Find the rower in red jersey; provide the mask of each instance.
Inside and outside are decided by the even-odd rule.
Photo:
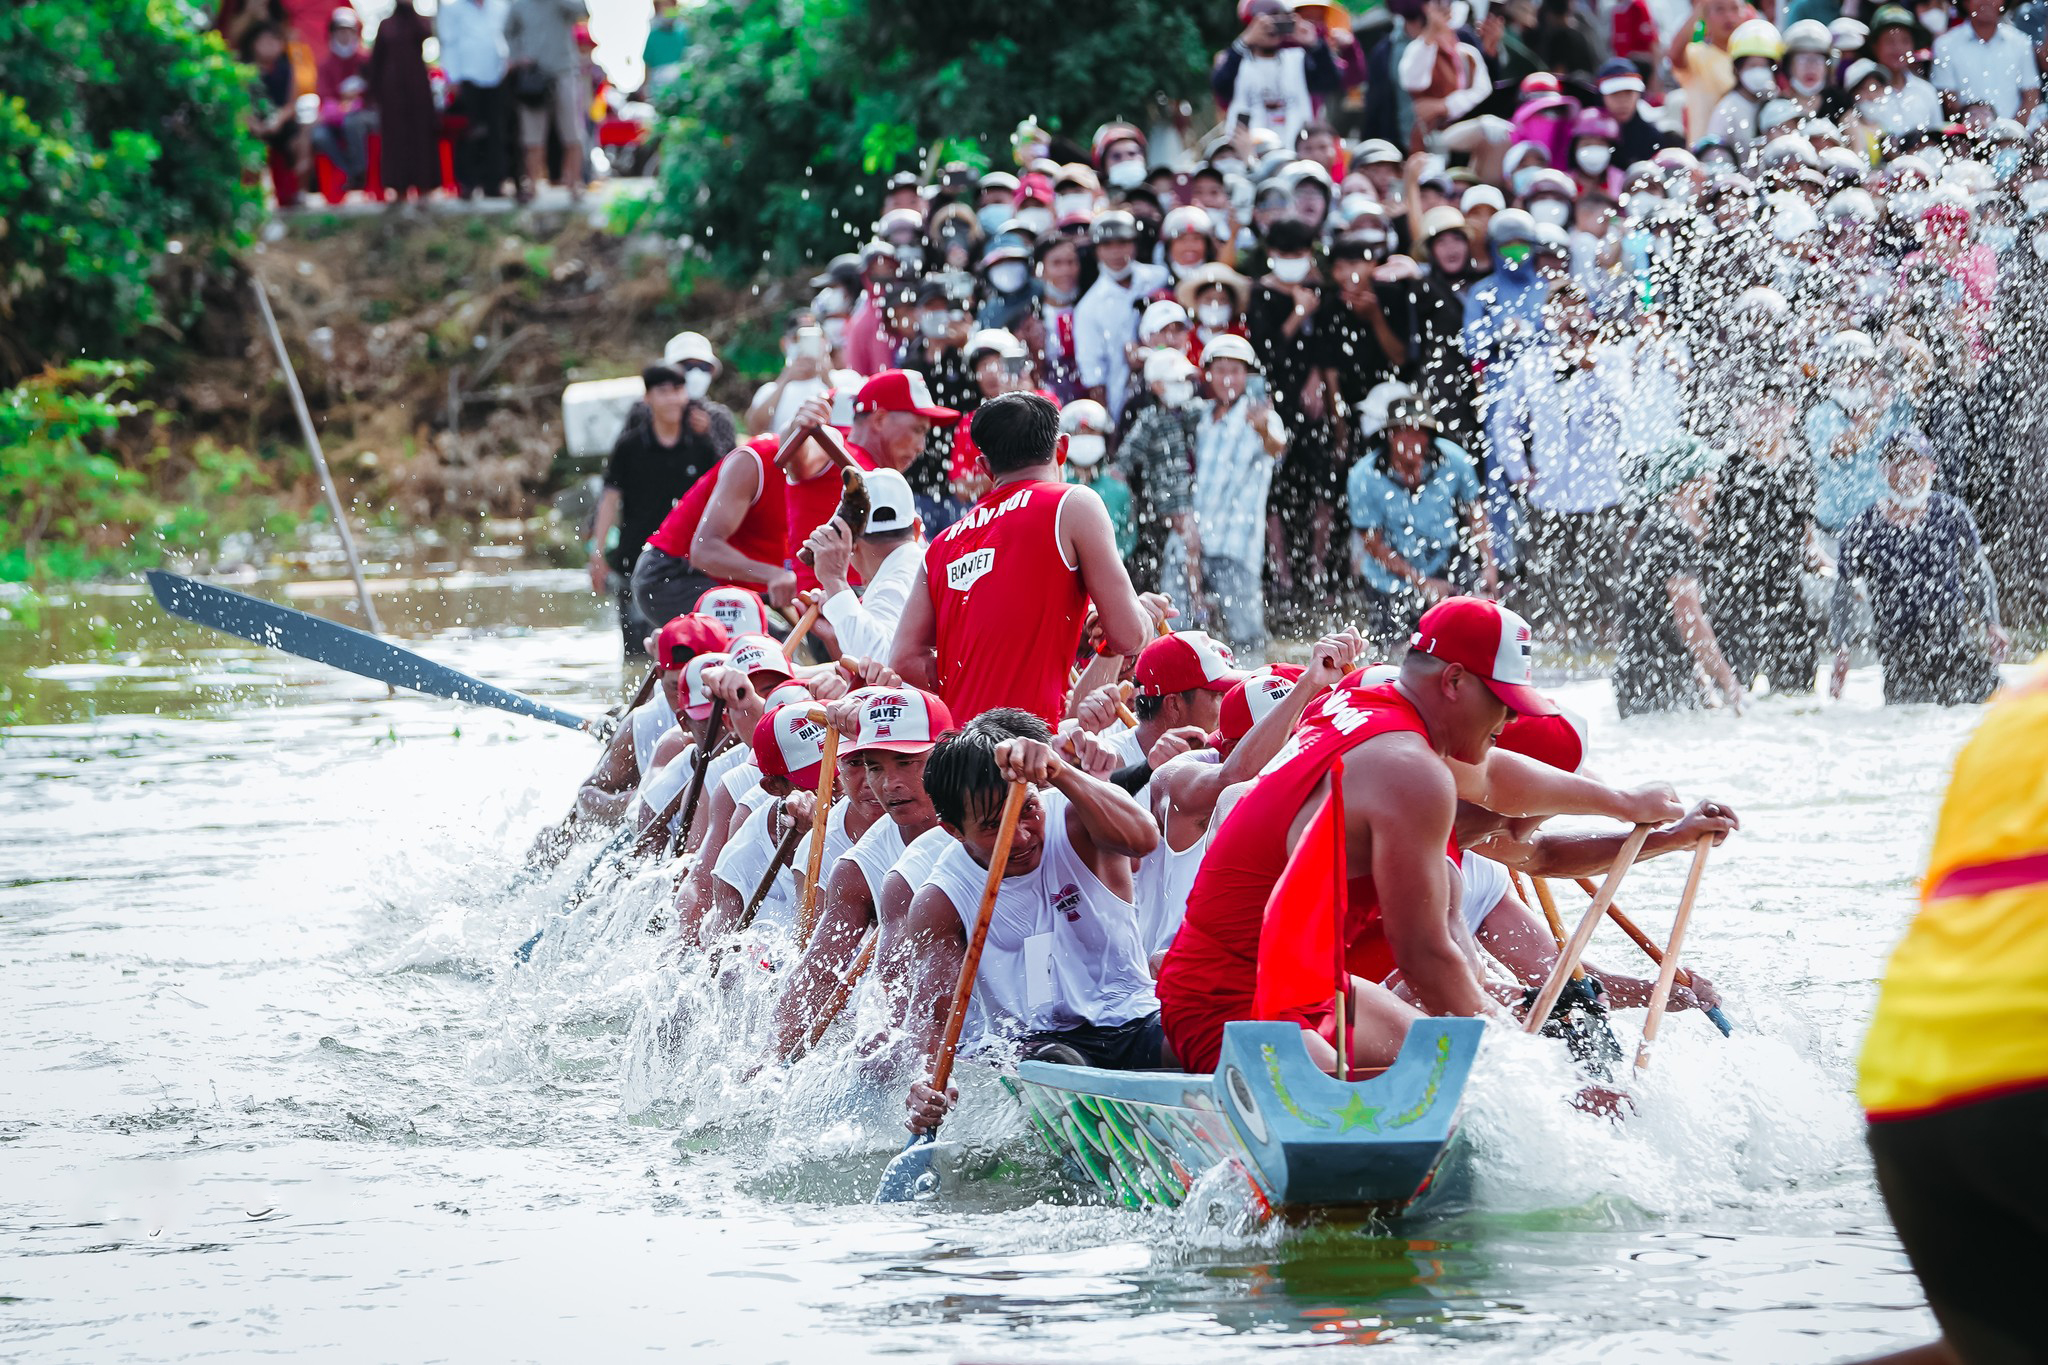
[[[632,583],[636,606],[646,618],[659,624],[689,612],[704,592],[725,583],[761,592],[781,569],[784,519],[781,479],[774,476],[771,462],[778,446],[772,434],[743,443],[697,480],[649,537],[633,572]]]
[[[1058,408],[1036,393],[1007,393],[985,401],[972,417],[971,434],[994,485],[973,508],[933,540],[898,626],[890,665],[910,684],[936,692],[962,723],[996,706],[1021,708],[1056,726],[1065,711],[1069,676],[1091,600],[1104,634],[1102,654],[1135,655],[1153,635],[1155,624],[1173,613],[1164,597],[1135,593],[1115,546],[1113,528],[1101,500],[1091,489],[1059,480],[1068,437],[1058,431]]]
[[[1452,929],[1453,820],[1460,797],[1519,815],[1575,809],[1585,796],[1582,780],[1492,747],[1511,714],[1545,715],[1556,708],[1531,686],[1530,631],[1522,619],[1490,601],[1460,597],[1441,602],[1423,616],[1396,681],[1371,688],[1338,688],[1312,706],[1296,736],[1217,828],[1188,899],[1185,919],[1158,975],[1163,1024],[1176,1053],[1191,1072],[1214,1069],[1226,1021],[1251,1018],[1261,930],[1267,902],[1295,844],[1328,795],[1331,767],[1342,760],[1347,867],[1362,872],[1349,880],[1345,932],[1351,976],[1350,1054],[1356,1067],[1390,1064],[1414,1019],[1427,1014],[1477,1016],[1495,1012]],[[1301,1018],[1312,1057],[1335,1070],[1333,1010]],[[1680,813],[1668,792],[1657,791],[1629,807],[1628,818],[1658,821]],[[1377,983],[1397,967],[1421,1010]]]

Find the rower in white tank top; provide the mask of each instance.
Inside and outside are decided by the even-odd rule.
[[[905,902],[923,885],[933,864],[946,849],[957,846],[957,841],[942,828],[934,827],[908,842],[889,864],[881,865],[878,873],[869,872],[877,860],[876,848],[901,843],[901,834],[893,821],[883,817],[843,856],[854,860],[868,879],[878,918],[884,901],[884,887],[887,882],[900,881]],[[849,1005],[864,1029],[871,1022],[885,1023],[885,1013],[869,1014],[871,1010],[882,1010],[882,971],[871,971],[865,975]],[[963,1038],[972,1039],[987,1030],[978,1023],[980,1017],[971,1004]],[[877,830],[885,826],[896,834],[894,840],[883,839],[863,850]]]
[[[1509,871],[1503,864],[1466,849],[1462,854],[1459,868],[1462,882],[1461,915],[1469,931],[1476,935],[1482,924],[1508,894],[1510,889]]]
[[[1155,849],[1138,862],[1134,876],[1134,896],[1142,940],[1149,958],[1169,948],[1185,914],[1187,898],[1200,867],[1214,821],[1204,829],[1200,838],[1185,850],[1173,851],[1164,832],[1165,822],[1160,820],[1162,835]],[[1214,749],[1194,751],[1175,761],[1221,763],[1221,756]],[[1161,818],[1155,807],[1155,821]]]
[[[678,725],[678,719],[663,688],[657,685],[648,700],[632,710],[628,717],[637,770],[644,780],[651,768],[655,748],[664,734]]]
[[[838,859],[845,854],[854,842],[846,833],[845,826],[850,804],[844,797],[835,802],[827,818],[824,852],[820,864],[819,878],[821,885],[827,882]],[[797,845],[790,866],[800,875],[808,870],[812,836],[808,828]],[[876,824],[892,823],[885,818]]]
[[[773,823],[777,799],[757,787],[765,799],[759,802],[734,834],[726,841],[713,867],[713,876],[739,893],[742,905],[754,892],[772,860],[778,842]],[[791,932],[796,922],[796,879],[789,865],[778,872],[760,906],[751,931],[776,928]]]
[[[1030,874],[1002,880],[973,993],[995,1032],[1011,1035],[1064,1030],[1086,1024],[1117,1026],[1158,1011],[1134,905],[1109,891],[1074,850],[1065,829],[1068,799],[1054,788],[1041,788],[1037,795],[1044,808],[1044,850],[1038,867]],[[938,856],[923,885],[938,888],[953,905],[971,939],[987,874],[957,841]]]
[[[1096,738],[1117,755],[1119,768],[1126,767],[1141,761],[1145,756],[1137,728],[1123,725],[1120,721],[1098,733]]]
[[[886,816],[874,822],[865,833],[839,854],[841,859],[851,861],[860,869],[874,905],[881,905],[883,881],[903,857],[909,846],[896,822]]]

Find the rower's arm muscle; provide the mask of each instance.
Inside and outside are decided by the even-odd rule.
[[[908,685],[936,692],[938,688],[936,649],[936,623],[924,564],[920,563],[900,617],[890,653],[889,665]]]

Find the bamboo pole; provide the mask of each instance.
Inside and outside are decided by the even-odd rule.
[[[1707,857],[1712,845],[1712,835],[1702,835],[1695,845],[1694,855],[1682,896],[1664,954],[1635,1061],[1637,1070],[1646,1069],[1678,968],[1678,958],[1701,881]]]

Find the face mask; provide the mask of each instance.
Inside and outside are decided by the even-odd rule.
[[[1825,77],[1803,78],[1794,74],[1790,79],[1789,84],[1794,92],[1801,95],[1812,95],[1820,91],[1825,86]]]
[[[1496,255],[1501,267],[1509,273],[1518,273],[1528,268],[1532,253],[1532,246],[1527,243],[1516,242],[1506,244],[1497,249]]]
[[[984,206],[977,211],[977,220],[984,233],[991,235],[997,232],[1012,216],[1010,205],[998,203]]]
[[[1930,10],[1920,14],[1921,24],[1933,35],[1940,35],[1950,27],[1950,19],[1947,10]]]
[[[1467,0],[1455,0],[1450,8],[1449,20],[1450,26],[1454,29],[1463,29],[1469,21],[1471,12]]]
[[[1861,411],[1870,401],[1870,392],[1868,387],[1859,385],[1838,385],[1831,388],[1830,396],[1834,402],[1846,412],[1854,414]]]
[[[684,390],[690,399],[702,399],[708,391],[712,376],[710,371],[693,367],[684,373]]]
[[[1225,157],[1213,158],[1211,164],[1217,172],[1225,176],[1242,176],[1246,170],[1245,163],[1234,158]]]
[[[927,338],[936,339],[944,336],[949,327],[949,319],[946,313],[941,311],[920,313],[918,321],[920,334]]]
[[[1185,379],[1163,381],[1160,395],[1162,402],[1171,407],[1184,406],[1193,399],[1195,390],[1193,381]]]
[[[1570,207],[1565,201],[1551,198],[1536,200],[1528,206],[1529,215],[1540,225],[1563,226],[1569,217]]]
[[[1579,147],[1574,154],[1575,161],[1581,171],[1587,174],[1596,176],[1603,173],[1609,168],[1612,158],[1612,148],[1602,144],[1592,144]]]
[[[815,297],[811,310],[814,314],[828,316],[842,315],[850,310],[851,302],[843,290],[835,287],[823,290]]]
[[[1228,327],[1235,315],[1234,306],[1227,300],[1209,300],[1197,305],[1197,318],[1202,326],[1212,329],[1220,329]]]
[[[1068,437],[1067,458],[1069,463],[1079,468],[1091,468],[1102,460],[1106,452],[1106,440],[1102,435],[1090,433],[1074,433]]]
[[[1111,187],[1128,190],[1143,182],[1146,175],[1146,166],[1142,160],[1132,159],[1119,162],[1109,167],[1104,175]]]
[[[923,252],[921,248],[913,246],[901,246],[896,248],[893,254],[900,271],[916,272],[921,269],[924,262]]]
[[[1042,283],[1045,299],[1058,306],[1064,306],[1072,304],[1075,300],[1079,291],[1075,289],[1059,289],[1048,283]]]
[[[1031,205],[1016,211],[1015,218],[1025,229],[1035,236],[1043,235],[1054,227],[1054,216],[1052,211],[1040,205]]]
[[[1991,154],[1990,165],[1995,179],[2002,183],[2010,182],[2022,168],[2024,160],[2024,153],[2021,148],[2008,146],[1999,148]]]
[[[1510,181],[1511,188],[1517,197],[1524,196],[1538,173],[1547,167],[1540,166],[1525,166],[1517,169],[1512,175]]]
[[[335,38],[330,41],[330,48],[334,55],[344,58],[353,56],[357,50],[357,42],[353,39]]]
[[[1891,201],[1894,216],[1909,223],[1917,221],[1931,199],[1930,193],[1923,191],[1905,191],[1893,194]]]
[[[1915,510],[1925,505],[1931,497],[1933,480],[1930,478],[1908,491],[1902,492],[1896,489],[1889,489],[1887,495],[1890,501],[1900,508],[1907,510]]]
[[[820,327],[830,345],[836,349],[843,343],[846,326],[846,318],[837,316],[828,316],[820,320]]]
[[[1275,277],[1286,283],[1299,283],[1307,278],[1313,266],[1313,260],[1307,256],[1274,258],[1269,265]]]
[[[1768,94],[1776,89],[1775,72],[1768,66],[1747,67],[1740,75],[1740,82],[1745,89],[1755,95],[1762,96]]]
[[[2007,224],[1987,224],[1980,229],[1979,237],[1983,244],[1990,247],[1996,254],[2002,255],[2010,251],[2017,241],[2017,228]]]
[[[1025,287],[1029,277],[1028,268],[1020,261],[1002,261],[991,267],[988,277],[990,286],[999,293],[1006,294],[1016,293]]]
[[[1087,215],[1093,207],[1093,197],[1085,193],[1070,193],[1055,196],[1053,211],[1055,220],[1062,219],[1075,215]]]
[[[1113,282],[1119,284],[1127,283],[1132,276],[1134,267],[1131,263],[1120,268],[1114,269],[1105,265],[1101,269],[1101,273]]]

